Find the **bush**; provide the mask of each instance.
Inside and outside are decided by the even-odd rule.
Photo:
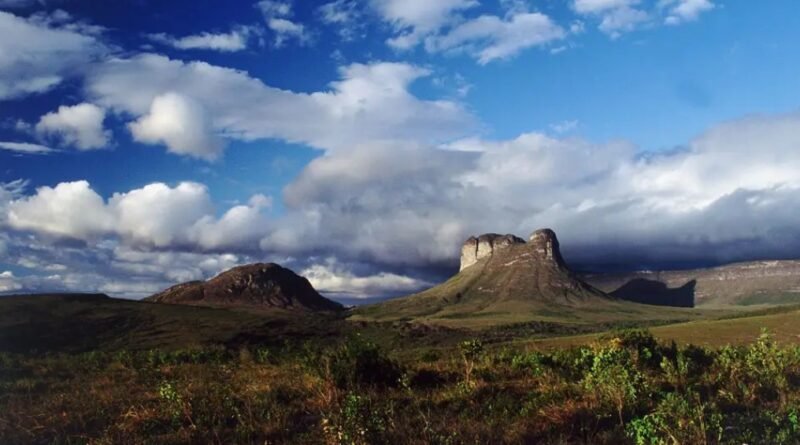
[[[514,355],[511,360],[511,368],[517,371],[524,371],[534,376],[542,375],[544,371],[544,366],[545,356],[538,352],[532,352],[530,353],[523,353]]]
[[[374,405],[368,397],[355,393],[348,393],[344,398],[336,414],[322,419],[323,429],[330,442],[345,445],[362,445],[382,443],[386,442],[384,437],[387,427],[385,412]]]
[[[345,389],[351,389],[365,386],[378,387],[395,387],[402,373],[400,366],[393,360],[386,356],[382,350],[375,344],[365,340],[360,336],[356,335],[351,337],[335,350],[323,356],[318,364],[317,369],[323,377],[330,377],[338,388]]]
[[[478,339],[474,339],[472,340],[466,340],[460,343],[459,346],[460,353],[464,363],[465,383],[467,387],[472,387],[472,375],[478,360],[482,357],[484,350],[483,343]]]
[[[654,336],[649,331],[642,329],[626,329],[601,337],[601,340],[605,340],[612,345],[616,345],[630,351],[633,359],[637,365],[654,369],[658,368],[662,360],[663,355],[662,350]]]
[[[709,404],[701,403],[698,394],[692,394],[685,397],[675,393],[669,393],[659,404],[654,412],[643,417],[632,421],[627,428],[628,435],[635,440],[637,445],[684,444],[702,444],[717,443],[721,441],[723,432],[722,423],[722,416]]]
[[[592,367],[586,374],[583,381],[584,388],[598,397],[602,403],[611,405],[615,409],[620,425],[624,425],[624,411],[629,405],[634,404],[644,391],[644,377],[637,369],[629,351],[620,347],[611,346],[599,350],[593,357]]]

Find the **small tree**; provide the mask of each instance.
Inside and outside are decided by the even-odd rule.
[[[629,351],[616,345],[609,347],[603,348],[594,355],[592,366],[584,378],[583,384],[587,391],[595,392],[601,400],[612,405],[616,411],[620,425],[624,425],[624,411],[627,406],[635,402],[637,396],[642,390],[643,376],[636,367]]]
[[[472,387],[472,375],[477,362],[481,357],[484,351],[483,343],[478,339],[474,339],[472,340],[467,340],[460,343],[459,347],[465,368],[465,382],[467,386]]]

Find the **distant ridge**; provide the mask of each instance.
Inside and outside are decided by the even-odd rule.
[[[800,303],[800,260],[773,260],[734,263],[716,267],[686,270],[644,271],[626,273],[592,274],[583,275],[583,279],[594,286],[620,298],[651,304],[680,305],[690,299],[693,306],[717,306]]]
[[[306,279],[275,263],[258,263],[233,268],[207,281],[196,281],[179,284],[145,299],[152,302],[194,305],[201,306],[240,306],[258,308],[276,308],[290,310],[313,311],[338,311],[343,309],[342,305],[327,299],[318,293]]]

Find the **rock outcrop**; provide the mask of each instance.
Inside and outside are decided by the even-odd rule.
[[[513,245],[526,243],[523,239],[510,234],[502,235],[491,233],[469,238],[465,242],[462,247],[460,265],[460,271],[476,263],[480,260],[486,257],[492,256],[495,252]]]
[[[327,299],[320,295],[306,279],[285,268],[273,263],[259,263],[232,268],[207,281],[197,281],[178,284],[146,299],[154,302],[209,306],[243,306],[261,308],[275,308],[308,311],[336,311],[344,309],[340,304]]]

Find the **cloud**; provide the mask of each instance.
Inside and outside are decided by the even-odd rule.
[[[14,275],[11,271],[5,271],[0,274],[0,293],[22,290],[22,286]]]
[[[634,31],[645,25],[652,24],[653,20],[662,15],[665,25],[676,25],[697,20],[702,13],[712,10],[715,6],[711,0],[659,0],[653,4],[636,0],[573,0],[572,9],[580,15],[599,19],[599,29],[613,38],[619,38],[622,34]]]
[[[116,194],[109,199],[108,207],[115,220],[112,230],[133,243],[164,247],[186,243],[186,233],[191,226],[199,220],[212,214],[213,208],[206,186],[190,182],[184,182],[173,188],[161,183],[149,184],[139,189]]]
[[[447,33],[426,39],[426,49],[431,52],[446,51],[465,51],[471,54],[482,65],[498,59],[505,59],[515,55],[524,49],[543,45],[566,37],[566,32],[546,15],[539,13],[520,12],[503,19],[496,16],[484,15],[472,20],[466,21],[451,29]]]
[[[41,117],[35,128],[36,133],[43,137],[52,136],[60,140],[63,145],[69,145],[81,150],[92,150],[106,147],[109,143],[111,132],[104,129],[103,124],[105,117],[105,110],[93,104],[83,103],[73,106],[60,106],[56,112],[49,113]]]
[[[624,33],[630,32],[635,30],[641,25],[650,20],[650,15],[639,7],[640,0],[574,0],[572,6],[576,13],[581,15],[594,17],[600,19],[599,29],[613,38],[618,38]]]
[[[228,210],[221,218],[217,219],[209,215],[204,216],[196,221],[189,230],[189,239],[209,250],[240,249],[248,244],[265,236],[271,225],[270,221],[263,212],[272,207],[272,198],[260,194],[252,197],[247,205],[237,205]]]
[[[635,30],[642,24],[647,22],[650,18],[646,12],[634,8],[624,7],[615,9],[603,14],[599,29],[613,38],[617,38],[624,33],[631,32]]]
[[[205,32],[180,38],[163,33],[152,34],[148,35],[151,40],[171,46],[177,49],[190,50],[195,50],[199,49],[226,52],[237,52],[247,49],[248,42],[252,36],[258,33],[257,28],[245,26],[240,26],[227,33],[213,33]]]
[[[206,129],[195,134],[208,136],[211,129],[225,137],[246,140],[278,138],[327,150],[344,149],[363,142],[395,139],[415,141],[436,142],[460,137],[476,128],[475,119],[460,103],[444,100],[422,100],[408,91],[414,81],[430,74],[426,69],[403,63],[389,63],[353,64],[340,69],[340,80],[333,82],[328,90],[305,94],[271,87],[243,72],[199,62],[186,63],[150,53],[129,59],[112,59],[97,67],[87,81],[88,94],[95,103],[118,112],[139,117],[152,114],[153,99],[171,92],[196,105],[183,107],[190,111],[203,109],[205,113],[185,113],[180,116],[199,118],[205,115],[206,123],[190,125],[194,129]],[[182,153],[196,155],[199,151],[175,142],[173,149],[180,148]],[[164,139],[161,131],[146,132],[150,140]],[[211,158],[213,145],[201,144],[203,154]],[[175,117],[165,116],[167,122]]]
[[[292,15],[292,6],[291,2],[286,2],[265,0],[257,3],[257,6],[261,11],[266,21],[267,27],[274,33],[274,39],[273,43],[276,48],[280,48],[290,41],[295,40],[301,45],[308,45],[311,41],[311,35],[303,24],[298,23],[291,20]]]
[[[266,234],[269,222],[262,213],[271,207],[271,199],[262,195],[254,195],[248,204],[234,206],[217,219],[207,188],[199,183],[183,182],[174,187],[161,183],[153,183],[127,192],[115,193],[106,201],[85,181],[59,183],[54,187],[39,187],[32,196],[20,196],[22,184],[5,185],[0,198],[5,200],[5,207],[0,207],[8,217],[8,225],[13,229],[92,243],[110,237],[116,237],[127,245],[154,248],[179,248],[213,251],[228,249],[249,250]]]
[[[267,22],[267,27],[275,33],[274,47],[279,48],[283,47],[285,43],[291,40],[297,40],[302,46],[310,42],[310,36],[305,29],[304,25],[296,23],[284,18],[270,18]]]
[[[668,25],[676,25],[697,20],[702,13],[710,11],[716,7],[711,0],[660,0],[659,6],[668,10],[668,14],[664,21]]]
[[[354,0],[337,0],[330,3],[326,3],[318,8],[318,12],[323,22],[329,25],[335,26],[340,37],[345,41],[351,41],[358,37],[363,37],[365,27],[363,19],[363,14],[358,3]]]
[[[0,8],[8,9],[25,8],[31,7],[37,5],[41,5],[46,2],[43,0],[0,0]]]
[[[448,145],[446,150],[388,144],[316,158],[284,192],[290,216],[262,241],[262,248],[302,255],[332,252],[342,261],[369,261],[385,270],[413,265],[421,269],[455,262],[459,245],[467,236],[491,231],[524,235],[539,227],[554,227],[562,238],[570,259],[585,264],[665,264],[726,261],[791,256],[800,246],[800,231],[794,229],[792,213],[800,183],[797,179],[800,114],[754,117],[718,125],[690,142],[683,150],[643,156],[631,143],[617,142],[598,144],[577,138],[555,138],[532,132],[507,141],[465,140]]]
[[[210,119],[202,104],[188,97],[172,92],[168,92],[154,98],[148,114],[129,124],[128,128],[136,141],[149,144],[165,144],[169,152],[212,161],[218,158],[223,151],[224,145],[221,139],[216,136]]]
[[[332,294],[342,297],[366,298],[371,297],[414,292],[431,284],[424,281],[393,273],[381,272],[365,276],[356,276],[348,269],[337,263],[335,259],[329,259],[321,264],[315,264],[301,271],[300,275],[306,277],[315,289],[324,294]]]
[[[441,0],[437,1],[419,0],[371,0],[371,6],[383,20],[392,25],[395,32],[395,36],[387,40],[387,44],[396,49],[409,49],[417,45],[427,36],[437,31],[454,20],[454,14],[478,6],[478,2],[474,0]]]
[[[37,144],[20,142],[0,142],[0,149],[5,150],[26,154],[46,154],[54,152],[55,150],[45,146]]]
[[[550,125],[551,130],[557,134],[562,134],[569,133],[576,129],[579,125],[579,120],[565,120],[560,122],[556,123]]]
[[[108,28],[82,20],[77,19],[69,13],[61,9],[46,11],[38,11],[30,15],[27,19],[29,23],[42,27],[49,28],[57,28],[64,31],[67,31],[82,35],[99,36],[106,32]],[[46,0],[40,0],[40,3],[44,4]]]
[[[264,0],[258,2],[256,5],[261,11],[264,16],[269,17],[281,17],[290,16],[292,12],[292,3],[289,1],[284,1]]]
[[[76,74],[85,68],[90,61],[107,52],[106,48],[93,37],[69,30],[51,27],[21,18],[9,13],[0,11],[0,34],[14,37],[0,39],[0,100],[13,99],[48,91],[61,83],[65,78]]]
[[[509,140],[465,139],[439,146],[418,142],[372,141],[327,153],[311,162],[284,191],[282,214],[269,214],[269,197],[256,196],[251,202],[216,212],[208,190],[202,184],[153,184],[103,199],[84,182],[66,183],[25,195],[22,183],[0,187],[0,224],[6,224],[7,258],[32,264],[31,255],[44,265],[68,265],[68,271],[54,271],[63,279],[72,273],[70,285],[100,286],[96,268],[115,267],[109,274],[122,285],[130,282],[121,271],[134,272],[154,286],[208,273],[182,266],[169,278],[158,262],[193,254],[195,260],[233,254],[239,262],[269,258],[310,274],[332,293],[370,296],[441,279],[456,267],[460,245],[467,236],[488,232],[526,234],[539,227],[552,227],[559,235],[567,259],[572,265],[598,267],[664,267],[765,258],[794,257],[800,246],[795,210],[800,206],[800,150],[800,113],[744,118],[714,126],[676,151],[643,153],[626,141],[599,143],[572,137],[556,137],[530,132]],[[86,246],[52,249],[54,237],[82,239]]]
[[[574,0],[573,9],[580,14],[591,14],[602,13],[623,8],[627,8],[640,3],[640,0]]]
[[[432,149],[413,144],[385,143],[360,146],[348,151],[318,158],[311,162],[296,180],[284,190],[284,199],[290,213],[261,243],[262,249],[300,256],[329,252],[344,260],[368,261],[380,265],[442,264],[452,258],[454,246],[460,245],[469,221],[454,211],[454,205],[463,206],[464,212],[481,213],[479,201],[471,200],[468,188],[459,183],[458,176],[469,169],[475,160],[474,154]]]
[[[113,228],[112,216],[105,206],[102,198],[95,191],[91,189],[87,181],[78,181],[69,183],[61,183],[54,187],[41,187],[36,190],[36,195],[12,201],[8,206],[8,222],[12,228],[46,233],[51,235],[87,239],[95,238],[109,231]]]
[[[23,275],[13,277],[18,287],[26,292],[102,292],[113,296],[129,298],[140,298],[150,295],[178,282],[206,279],[237,265],[253,262],[254,258],[226,253],[167,252],[142,250],[109,242],[100,243],[88,249],[84,246],[79,247],[64,245],[54,248],[39,242],[35,237],[11,237],[9,244],[9,253],[3,260],[24,270]]]

